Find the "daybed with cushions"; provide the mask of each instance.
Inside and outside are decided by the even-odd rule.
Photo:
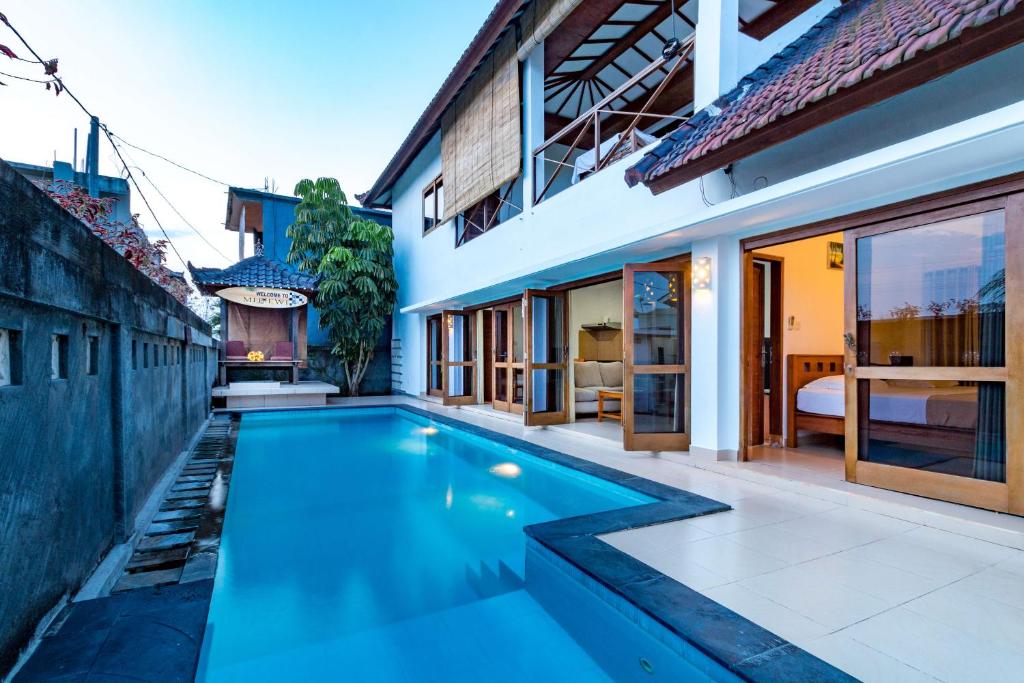
[[[574,390],[575,411],[576,415],[596,414],[598,408],[597,391],[602,390],[623,391],[623,363],[619,361],[602,362],[598,361],[575,361],[574,366],[575,385]],[[620,401],[612,400],[605,400],[604,409],[610,411],[617,411],[621,409]]]

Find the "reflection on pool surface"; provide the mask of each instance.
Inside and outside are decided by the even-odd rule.
[[[602,602],[590,594],[571,596],[572,588],[526,585],[526,524],[652,502],[653,498],[520,452],[512,448],[398,409],[256,413],[244,417],[240,432],[218,568],[198,680],[318,680],[344,678],[353,681],[487,680],[588,682],[623,679],[618,671],[611,675],[550,615],[565,606],[571,613],[590,608],[603,615],[608,605],[584,607],[578,601]],[[607,648],[617,647],[611,628]],[[657,680],[637,668],[641,680]],[[531,570],[531,584],[544,573]],[[533,595],[545,595],[543,608]]]

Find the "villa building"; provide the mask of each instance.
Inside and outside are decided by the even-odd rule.
[[[1024,515],[1024,347],[1014,341],[1024,326],[1024,5],[1016,0],[585,0],[500,0],[373,187],[360,198],[365,207],[392,209],[400,293],[394,323],[395,387],[403,393],[515,416],[527,425],[558,425],[620,439],[627,450],[687,450],[696,457],[723,460],[820,459],[822,468],[851,482]]]

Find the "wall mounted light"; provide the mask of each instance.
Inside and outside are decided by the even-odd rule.
[[[712,264],[711,257],[707,256],[703,256],[696,259],[693,269],[692,275],[694,288],[697,290],[710,290],[712,282]]]

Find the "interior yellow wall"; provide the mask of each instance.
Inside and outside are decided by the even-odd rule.
[[[783,397],[783,421],[786,421],[786,357],[791,354],[843,354],[844,321],[844,270],[827,268],[827,244],[831,241],[843,242],[842,232],[757,250],[759,253],[783,257],[783,347],[782,351],[783,385],[780,389]]]
[[[766,248],[757,252],[783,258],[783,354],[843,354],[844,315],[843,270],[827,268],[827,244],[831,241],[842,242],[842,232]]]

